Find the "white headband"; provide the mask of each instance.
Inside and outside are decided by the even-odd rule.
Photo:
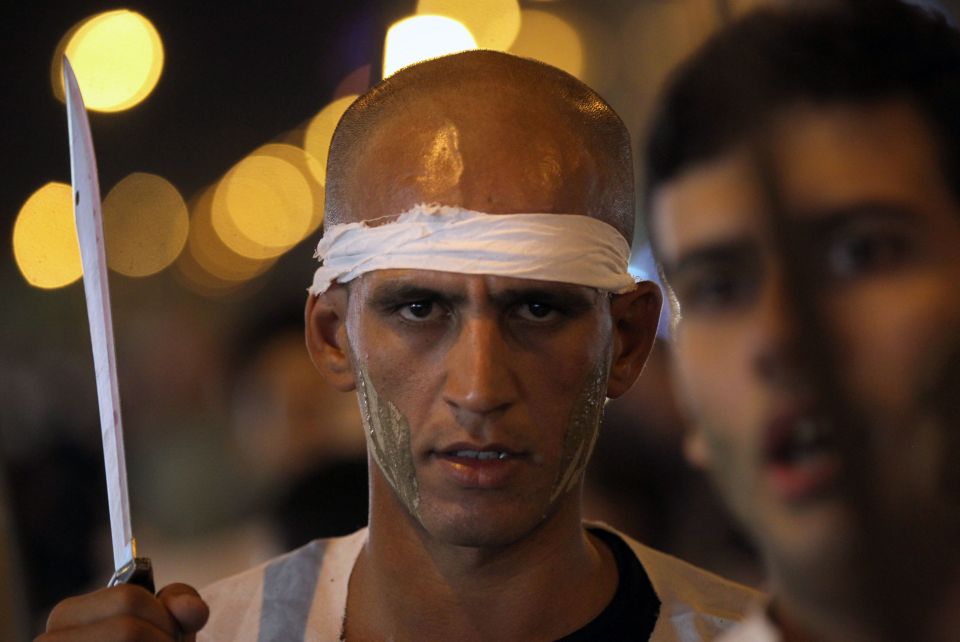
[[[421,204],[401,214],[393,222],[372,226],[365,222],[334,225],[327,229],[317,247],[315,255],[321,262],[309,291],[314,295],[322,294],[334,282],[345,283],[369,271],[397,268],[420,269],[469,274],[481,274],[576,284],[618,293],[633,290],[637,281],[627,272],[630,250],[628,243],[614,227],[596,219],[579,215],[529,214],[494,215],[448,206]]]

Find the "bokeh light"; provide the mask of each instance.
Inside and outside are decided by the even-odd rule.
[[[477,48],[477,43],[469,29],[459,21],[445,16],[433,15],[416,15],[396,22],[388,29],[384,48],[383,77],[386,78],[402,68],[421,61],[466,50]]]
[[[183,252],[175,263],[171,272],[176,280],[187,289],[204,297],[223,297],[232,295],[243,290],[248,282],[243,280],[231,281],[221,279],[205,270],[190,252]]]
[[[30,196],[22,207],[14,224],[13,237],[13,248],[15,260],[20,271],[29,284],[39,288],[52,289],[68,285],[82,276],[82,267],[73,209],[71,186],[64,183],[50,182],[41,187]]]
[[[274,260],[262,260],[245,257],[235,252],[225,244],[213,228],[212,221],[212,205],[216,190],[216,184],[202,191],[200,195],[193,199],[190,206],[191,216],[190,234],[187,243],[187,249],[177,261],[178,267],[184,275],[191,277],[193,281],[203,283],[205,291],[229,289],[264,272],[273,264]]]
[[[323,167],[313,156],[301,148],[287,144],[269,143],[258,148],[250,155],[278,158],[294,166],[304,178],[310,190],[312,198],[312,205],[311,220],[304,233],[304,237],[311,235],[319,228],[323,220],[324,206],[324,185],[316,178],[324,174]]]
[[[523,10],[520,32],[509,51],[519,56],[536,59],[559,68],[579,78],[583,73],[584,57],[582,41],[576,30],[567,22],[561,18],[545,11],[537,10]]]
[[[308,124],[304,138],[304,150],[316,161],[316,165],[310,165],[314,171],[319,170],[319,174],[313,175],[321,185],[326,185],[325,175],[330,143],[337,124],[343,114],[358,96],[353,94],[344,96],[333,101],[323,108]]]
[[[517,0],[486,0],[482,2],[475,0],[417,0],[417,14],[431,14],[445,16],[457,20],[469,29],[479,48],[504,51],[508,50],[518,36],[521,24],[521,12]]]
[[[239,254],[250,258],[264,259],[278,256],[303,239],[313,220],[313,198],[307,180],[295,166],[280,158],[262,155],[251,155],[238,162],[220,181],[214,195],[211,218],[214,229],[226,245]]]
[[[161,271],[173,263],[185,245],[188,235],[189,222],[186,204],[176,187],[162,177],[147,173],[133,173],[122,180],[109,192],[103,202],[103,226],[108,265],[114,270],[127,276],[140,277],[151,275]]]
[[[60,100],[64,100],[62,73],[62,58],[64,54],[68,57],[76,74],[86,107],[91,110],[106,112],[122,111],[142,102],[154,89],[162,72],[164,57],[163,45],[158,32],[150,21],[140,14],[129,10],[115,10],[89,17],[69,30],[57,47],[52,65],[51,76],[54,92]]]

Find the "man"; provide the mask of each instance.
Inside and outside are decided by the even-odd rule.
[[[331,385],[358,392],[370,456],[370,528],[348,538],[321,541],[204,591],[211,618],[200,640],[696,640],[710,638],[736,618],[753,593],[601,528],[584,529],[580,514],[580,485],[606,398],[623,394],[638,376],[654,338],[661,297],[653,283],[635,283],[626,271],[635,208],[629,136],[612,109],[582,83],[552,67],[493,52],[469,52],[416,65],[396,74],[356,101],[343,117],[332,140],[327,181],[325,233],[317,251],[321,260],[306,307],[307,345],[315,364]],[[160,640],[199,630],[205,618],[204,604],[181,584],[152,597],[132,586],[65,601],[51,616],[49,632],[39,640],[112,639],[104,631],[151,629]]]
[[[763,9],[717,35],[679,69],[667,88],[646,149],[649,226],[655,249],[681,315],[675,333],[674,362],[682,396],[695,428],[688,441],[688,454],[710,471],[724,498],[758,544],[767,567],[774,599],[767,609],[730,634],[729,640],[955,640],[960,610],[960,495],[956,467],[958,425],[949,423],[949,401],[958,399],[956,347],[960,332],[960,36],[938,18],[894,1]]]

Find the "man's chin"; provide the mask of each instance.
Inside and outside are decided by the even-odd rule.
[[[473,548],[493,549],[504,548],[523,540],[540,527],[546,518],[542,516],[534,518],[529,516],[506,514],[502,511],[475,512],[431,510],[423,510],[420,516],[420,523],[430,538],[448,545]]]
[[[791,510],[775,516],[768,514],[765,519],[762,536],[757,539],[774,583],[786,584],[793,587],[810,586],[811,590],[824,591],[823,583],[841,582],[844,571],[854,560],[858,545],[857,530],[852,513],[839,502],[826,501],[798,510]]]

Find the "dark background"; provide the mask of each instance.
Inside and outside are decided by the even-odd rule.
[[[28,196],[48,181],[70,182],[65,108],[53,95],[50,83],[52,56],[61,37],[80,20],[102,11],[128,7],[150,19],[162,37],[166,61],[158,85],[144,103],[122,113],[90,115],[103,194],[131,171],[152,172],[167,178],[188,199],[252,150],[301,127],[333,98],[335,88],[349,73],[367,64],[378,79],[386,26],[415,11],[415,0],[288,1],[266,2],[6,2],[0,13],[0,133],[0,551],[13,560],[12,568],[0,562],[0,581],[35,630],[50,604],[66,594],[102,584],[110,574],[106,508],[93,371],[82,284],[46,291],[29,287],[14,264],[11,241],[14,219]],[[223,556],[211,536],[257,520],[275,497],[250,480],[231,425],[239,374],[269,338],[299,328],[302,305],[314,264],[310,238],[291,250],[267,274],[230,296],[210,298],[186,289],[167,272],[140,280],[110,274],[134,522],[142,548],[155,557],[161,584],[179,559]],[[763,0],[526,0],[520,6],[556,13],[582,32],[586,58],[583,79],[604,94],[639,140],[659,83],[672,65],[728,19]],[[678,450],[659,451],[676,443],[675,436],[645,448],[667,462],[649,468],[681,477]],[[295,502],[301,509],[314,495],[301,491]],[[195,564],[197,577],[176,577],[190,582],[208,579]],[[633,501],[640,511],[645,500],[630,492]],[[636,458],[627,458],[619,465],[636,468]],[[0,620],[7,597],[0,588]],[[349,483],[338,477],[331,483],[345,488]],[[714,558],[714,569],[732,571]],[[621,438],[630,441],[629,429],[620,429]],[[622,445],[607,450],[624,454]]]

